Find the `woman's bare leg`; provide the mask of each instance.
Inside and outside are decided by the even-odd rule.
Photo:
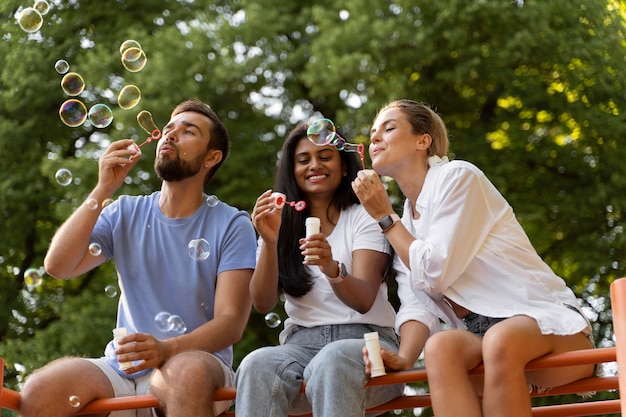
[[[446,330],[435,334],[427,340],[424,350],[425,363],[428,376],[428,381],[434,413],[437,417],[456,417],[460,416],[469,417],[478,417],[482,416],[480,401],[469,376],[468,371],[481,363],[482,338],[465,330]]]

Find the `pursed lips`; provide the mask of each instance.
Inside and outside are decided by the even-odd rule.
[[[159,149],[159,154],[171,152],[174,152],[175,150],[176,149],[172,146],[167,144],[163,144]]]

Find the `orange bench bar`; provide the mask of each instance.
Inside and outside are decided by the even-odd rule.
[[[584,364],[612,362],[617,360],[618,368],[626,370],[626,277],[613,282],[610,287],[613,313],[613,321],[617,347],[590,349],[545,356],[530,362],[525,369],[542,369]],[[626,396],[618,400],[600,400],[575,403],[533,407],[533,417],[565,417],[588,416],[615,413],[626,415]],[[626,386],[626,371],[617,376],[595,377],[587,378],[540,393],[536,392],[531,393],[532,398],[585,392],[617,390]],[[130,409],[156,407],[160,404],[154,395],[139,395],[135,396],[95,400],[84,407],[78,414],[89,414]],[[431,406],[429,394],[416,394],[402,396],[376,407],[368,409],[368,411],[386,411],[426,407]],[[370,379],[367,386],[403,383],[423,382],[428,379],[425,369],[412,369],[404,371],[394,372],[381,377]],[[21,397],[18,392],[2,387],[0,391],[0,408],[17,411]],[[214,394],[215,400],[233,400],[237,394],[234,387],[217,389]],[[469,373],[480,374],[484,372],[483,366],[479,365]],[[221,415],[223,417],[235,417],[234,412],[228,412]],[[0,357],[0,367],[4,368],[4,362]],[[0,377],[0,386],[3,382],[3,373]]]
[[[612,362],[616,360],[616,347],[592,349],[547,356],[528,363],[527,369],[551,368],[576,364]],[[616,413],[620,411],[620,400],[605,400],[582,403],[535,407],[533,411],[533,415],[545,417],[568,416],[590,416],[596,414]],[[122,397],[96,400],[86,405],[78,414],[89,414],[130,409],[156,407],[160,404],[154,395],[139,395],[138,396]],[[582,392],[615,390],[619,388],[619,378],[614,376],[587,378],[540,393],[534,392],[530,395],[537,397],[570,394]],[[416,394],[399,397],[379,406],[371,408],[367,411],[387,411],[431,406],[429,394]],[[427,380],[427,375],[425,369],[412,369],[387,374],[387,375],[369,380],[368,386],[402,383],[423,382]],[[0,393],[0,402],[1,408],[17,411],[20,399],[20,393],[3,387]],[[234,387],[218,389],[214,395],[216,400],[233,400],[237,394]],[[484,369],[480,366],[471,371],[472,374],[480,374]],[[234,416],[233,412],[222,414],[223,417]],[[0,359],[0,366],[4,365]]]

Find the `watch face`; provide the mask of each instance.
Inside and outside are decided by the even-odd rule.
[[[394,222],[390,215],[387,215],[380,219],[379,224],[380,227],[383,231],[392,226]]]

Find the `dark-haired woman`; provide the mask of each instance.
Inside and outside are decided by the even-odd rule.
[[[258,198],[252,214],[252,221],[260,236],[256,268],[250,286],[254,306],[261,314],[270,311],[278,303],[280,294],[284,293],[287,318],[280,336],[280,346],[263,347],[247,355],[238,369],[236,379],[238,393],[235,406],[237,414],[248,417],[284,416],[312,412],[315,417],[363,416],[365,408],[383,403],[402,394],[403,385],[364,387],[367,380],[362,352],[365,333],[378,332],[381,345],[397,353],[399,342],[393,327],[407,321],[403,312],[397,316],[388,300],[385,278],[390,266],[389,246],[375,221],[362,208],[350,187],[359,169],[355,154],[338,151],[334,146],[317,146],[307,139],[306,125],[299,125],[290,134],[284,143],[274,191],[284,193],[289,201],[306,201],[306,210],[297,211],[287,205],[280,209],[275,205],[271,190],[266,191]],[[305,239],[305,219],[311,216],[319,218],[321,223],[320,233]],[[429,331],[425,329],[423,338],[411,346],[411,352],[403,355],[417,359]],[[301,393],[302,381],[306,381],[306,391]],[[412,320],[410,325],[425,326]],[[310,256],[318,259],[304,260]]]

